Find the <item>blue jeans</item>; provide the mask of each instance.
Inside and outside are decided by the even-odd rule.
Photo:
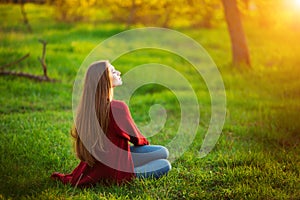
[[[151,177],[158,178],[165,174],[167,174],[170,169],[171,169],[171,165],[169,161],[167,159],[169,154],[168,149],[162,146],[158,145],[145,145],[143,146],[131,146],[130,149],[134,166],[134,170],[136,177],[141,178],[146,178]]]

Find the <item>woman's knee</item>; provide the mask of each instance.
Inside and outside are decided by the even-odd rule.
[[[163,146],[160,146],[160,152],[162,153],[160,153],[162,157],[162,158],[167,159],[169,156],[169,152],[167,148]]]
[[[146,178],[151,177],[158,178],[168,173],[171,169],[171,164],[168,160],[164,159],[157,159],[142,166],[134,168],[135,173],[137,177],[142,178]]]
[[[130,147],[130,150],[133,155],[134,158],[145,159],[147,158],[151,160],[162,159],[167,159],[169,156],[169,152],[167,148],[163,146],[159,145],[144,145],[146,146],[141,146],[137,147],[133,146]],[[138,155],[141,154],[140,156]]]
[[[170,162],[166,159],[158,159],[160,160],[156,160],[157,167],[158,166],[159,166],[157,171],[155,172],[158,178],[159,177],[163,175],[166,174],[170,171],[172,167]]]
[[[166,171],[170,171],[172,167],[171,168],[171,163],[166,159],[161,159],[158,161],[162,164],[159,165],[164,167],[162,168],[165,168]]]

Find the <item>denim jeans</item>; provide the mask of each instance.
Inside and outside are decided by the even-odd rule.
[[[159,145],[145,145],[143,146],[131,146],[130,149],[134,166],[134,170],[136,177],[141,178],[146,178],[151,177],[158,178],[165,174],[167,174],[170,169],[171,169],[171,165],[169,161],[167,159],[169,154],[168,149],[164,147]]]

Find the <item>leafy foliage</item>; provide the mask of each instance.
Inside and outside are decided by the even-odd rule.
[[[150,1],[142,0],[133,0],[125,1],[121,0],[97,1],[93,0],[89,1],[84,1],[80,0],[72,1],[66,0],[68,1],[55,1],[55,14],[59,20],[66,21],[81,21],[95,19],[91,11],[104,12],[108,12],[110,16],[103,17],[119,23],[125,23],[127,26],[139,24],[151,26],[161,26],[165,27],[176,26],[188,26],[212,28],[216,26],[222,17],[222,8],[218,0],[211,1],[203,0],[199,1],[191,0],[187,1],[183,0],[154,0]],[[95,20],[104,20],[99,18]]]
[[[87,20],[90,16],[91,14],[90,9],[95,5],[96,1],[97,0],[66,0],[68,1],[55,0],[54,4],[55,6],[55,10],[56,18],[59,20],[67,22],[82,21]]]

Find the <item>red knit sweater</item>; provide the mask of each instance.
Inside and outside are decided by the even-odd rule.
[[[109,164],[98,161],[91,167],[86,163],[82,161],[79,164],[70,174],[64,174],[56,172],[51,175],[51,178],[59,180],[66,184],[70,183],[72,186],[81,187],[87,187],[95,184],[99,182],[111,182],[120,183],[131,180],[134,176],[134,168],[130,151],[129,141],[135,145],[148,145],[149,143],[146,138],[142,135],[136,126],[130,114],[130,112],[127,106],[124,102],[120,101],[113,100],[111,103],[110,116],[110,120],[108,130],[106,135],[114,145],[119,148],[113,148],[113,151],[104,152],[101,156],[105,159],[110,159]]]

